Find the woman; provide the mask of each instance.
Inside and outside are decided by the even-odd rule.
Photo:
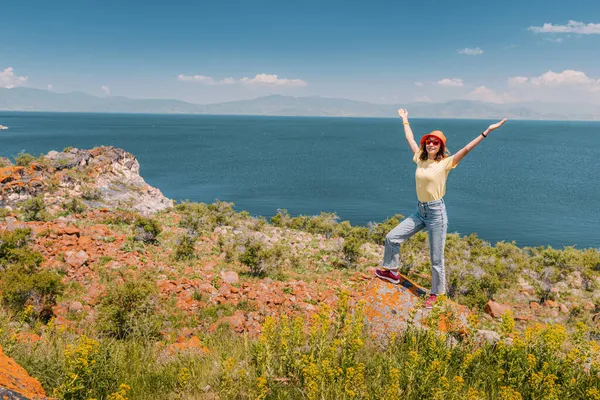
[[[408,119],[408,111],[399,108],[398,114],[402,118],[406,139],[414,155],[412,160],[417,164],[416,175],[416,188],[418,200],[417,210],[388,233],[386,237],[383,264],[383,269],[375,272],[376,276],[382,279],[396,284],[400,282],[398,271],[400,245],[416,233],[425,228],[428,230],[432,268],[432,286],[431,293],[424,305],[430,309],[437,300],[437,296],[446,293],[446,284],[444,264],[444,248],[448,222],[443,197],[446,190],[446,182],[448,174],[456,165],[492,131],[500,127],[506,122],[506,118],[495,124],[491,125],[462,149],[451,157],[446,149],[446,138],[442,132],[437,130],[423,136],[420,141],[420,147],[416,143]]]

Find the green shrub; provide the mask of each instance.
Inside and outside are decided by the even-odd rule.
[[[556,269],[552,267],[547,267],[535,275],[533,282],[534,287],[536,296],[538,297],[538,301],[542,303],[547,300],[555,300],[555,294],[551,291],[554,286],[554,282],[557,280],[556,276],[561,273]]]
[[[178,241],[174,256],[175,260],[190,260],[196,258],[195,249],[196,238],[189,234],[184,234]]]
[[[401,214],[397,214],[381,223],[370,223],[369,225],[370,235],[369,233],[370,238],[374,243],[381,244],[385,242],[386,235],[404,219],[404,216]]]
[[[248,267],[251,274],[258,276],[262,276],[266,274],[266,267],[265,263],[267,256],[266,252],[261,242],[254,240],[248,239],[245,244],[245,248],[244,253],[240,255],[239,260],[240,262]]]
[[[315,234],[322,234],[328,237],[332,236],[335,231],[339,221],[339,217],[334,213],[321,212],[318,216],[307,216],[301,215],[297,217],[293,217],[290,222],[289,227],[293,229],[303,230]]]
[[[25,266],[14,265],[9,268],[0,275],[2,281],[0,285],[3,303],[17,313],[24,313],[28,314],[35,319],[40,319],[44,322],[49,321],[53,315],[52,309],[56,302],[57,296],[61,294],[64,288],[59,275],[53,272],[43,270],[43,271],[30,272]]]
[[[102,196],[102,195],[99,189],[90,187],[90,186],[85,185],[82,187],[81,196],[82,198],[89,201],[96,201],[101,200]]]
[[[368,241],[370,240],[370,236],[369,229],[365,227],[361,226],[354,226],[349,232],[346,237],[347,238],[354,238],[363,241]]]
[[[267,224],[267,220],[263,217],[261,216],[255,219],[254,218],[254,222],[251,227],[253,231],[258,231],[258,232],[262,231]]]
[[[277,214],[272,217],[271,217],[270,221],[274,226],[286,228],[290,226],[291,221],[291,217],[286,209],[277,209]]]
[[[198,235],[204,231],[212,230],[208,209],[204,204],[192,203],[187,202],[176,205],[175,209],[182,217],[179,222],[179,226],[187,229],[189,234],[194,235]]]
[[[43,221],[47,220],[49,216],[46,210],[43,195],[39,195],[21,203],[20,206],[24,221]]]
[[[17,166],[21,166],[25,167],[29,166],[32,162],[37,160],[37,158],[30,154],[21,152],[16,156],[14,157],[15,165]]]
[[[110,256],[106,256],[104,255],[100,257],[98,261],[98,266],[102,267],[114,259]]]
[[[350,266],[356,263],[361,254],[361,247],[364,242],[357,238],[353,237],[347,237],[344,241],[342,248],[342,254],[347,266]]]
[[[7,208],[4,207],[0,208],[0,219],[3,219],[10,215],[11,212],[7,209]]]
[[[216,226],[231,225],[236,219],[248,217],[247,213],[236,213],[233,208],[234,204],[217,200],[214,204],[196,203],[187,201],[176,205],[175,211],[182,216],[178,226],[186,228],[191,235],[198,235],[204,232],[212,232]]]
[[[34,272],[39,266],[43,260],[42,255],[38,252],[31,250],[28,245],[31,238],[31,230],[27,228],[20,228],[12,231],[0,231],[0,269],[3,271],[14,265],[23,266],[27,271]]]
[[[86,206],[79,200],[75,198],[72,199],[72,200],[66,203],[63,203],[62,207],[67,213],[72,214],[79,214],[83,213],[86,209]]]
[[[4,230],[0,230],[0,258],[1,268],[4,269],[14,260],[13,251],[27,246],[28,242],[31,238],[31,230],[28,228],[19,228],[12,231]]]
[[[234,209],[234,203],[221,201],[217,199],[213,204],[208,204],[207,207],[211,213],[217,226],[231,225],[232,221],[236,219],[236,213]]]
[[[479,277],[477,274],[471,274],[466,271],[464,272],[455,271],[449,274],[447,272],[448,280],[448,294],[456,301],[468,307],[476,307],[481,310],[483,310],[488,300],[492,299],[501,287],[501,282],[494,276],[489,274],[485,274]]]
[[[146,243],[154,243],[157,241],[157,237],[162,230],[159,222],[155,220],[148,218],[142,217],[138,217],[134,223],[134,240],[139,241]]]
[[[353,228],[349,221],[342,221],[336,225],[333,235],[334,236],[340,237],[344,238],[349,236]]]
[[[2,302],[14,312],[18,314],[26,313],[29,318],[40,319],[46,322],[52,317],[52,308],[56,303],[56,299],[62,292],[64,288],[59,275],[51,271],[41,270],[39,267],[43,259],[42,255],[38,252],[34,251],[28,246],[31,235],[30,229],[17,229],[13,231],[0,231],[0,286]]]
[[[216,250],[220,253],[224,254],[226,262],[233,262],[238,259],[238,245],[235,237],[231,237],[224,235],[219,235],[217,239],[217,246]]]
[[[137,218],[136,214],[132,212],[120,210],[116,210],[109,213],[102,221],[103,224],[110,225],[116,225],[121,226],[134,224]]]
[[[276,276],[280,273],[280,269],[283,258],[283,248],[280,246],[275,246],[272,248],[268,248],[260,241],[252,238],[248,238],[244,246],[244,252],[240,255],[239,260],[240,262],[248,267],[251,275],[263,277],[267,275]]]
[[[78,400],[95,399],[126,400],[127,389],[122,392],[117,389],[119,382],[114,370],[115,358],[127,358],[128,355],[119,357],[113,353],[117,347],[106,342],[101,342],[82,334],[75,343],[67,344],[61,359],[51,367],[56,368],[59,362],[62,367],[60,383],[53,391],[53,396],[63,399]]]
[[[105,335],[119,339],[124,339],[132,337],[145,338],[153,338],[158,337],[161,325],[160,320],[155,314],[158,307],[157,289],[155,283],[148,278],[141,279],[125,279],[123,283],[116,285],[110,285],[98,308],[98,319],[97,324],[99,332]]]
[[[381,223],[371,223],[367,226],[352,226],[349,221],[345,221],[339,222],[339,217],[334,213],[329,213],[323,212],[316,216],[310,216],[302,215],[295,217],[291,217],[286,209],[279,209],[276,215],[269,220],[275,226],[300,230],[315,234],[322,234],[328,237],[334,236],[343,238],[352,237],[360,240],[373,242],[378,244],[382,244],[388,232],[396,226],[404,217],[400,213],[394,216]]]
[[[12,166],[12,162],[7,158],[3,157],[0,156],[0,168],[9,167],[7,166]]]

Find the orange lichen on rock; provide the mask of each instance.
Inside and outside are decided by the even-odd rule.
[[[28,398],[36,400],[47,399],[45,392],[38,380],[30,376],[25,369],[20,366],[11,358],[5,355],[0,346],[0,386],[18,393]]]
[[[371,286],[367,291],[364,297],[365,303],[365,313],[374,334],[383,334],[389,332],[396,332],[404,330],[408,321],[411,319],[410,311],[414,308],[417,298],[414,294],[404,287],[378,280],[373,280]]]
[[[7,166],[9,167],[0,168],[0,183],[4,183],[4,182],[12,180],[19,179],[23,173],[24,167],[18,166]]]
[[[386,335],[392,332],[399,332],[405,330],[409,324],[416,327],[429,326],[428,317],[430,311],[419,305],[419,297],[427,293],[425,289],[401,275],[401,283],[396,285],[377,279],[373,279],[364,296],[365,304],[365,314],[374,335]],[[445,303],[452,309],[452,315],[440,314],[436,328],[441,331],[463,331],[468,324],[466,318],[469,313],[468,309],[446,299]]]
[[[209,353],[208,348],[203,345],[200,340],[197,336],[191,336],[189,339],[182,336],[177,339],[176,343],[169,345],[166,349],[167,353],[172,355],[173,354],[184,352],[205,353],[203,354]]]
[[[41,337],[38,335],[34,333],[26,332],[20,332],[16,334],[16,340],[21,343],[35,343],[41,341]]]

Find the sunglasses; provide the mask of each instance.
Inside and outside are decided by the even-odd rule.
[[[429,138],[425,141],[427,145],[431,144],[435,146],[436,146],[440,145],[441,141],[438,139],[429,139]]]

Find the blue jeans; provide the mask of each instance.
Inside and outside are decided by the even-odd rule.
[[[445,241],[447,230],[447,217],[445,204],[442,198],[431,202],[418,202],[417,210],[389,232],[386,237],[383,264],[384,268],[393,270],[398,269],[400,245],[412,236],[426,227],[429,235],[430,251],[430,255],[432,266],[432,285],[431,294],[446,294],[446,284],[444,262],[444,253]]]

